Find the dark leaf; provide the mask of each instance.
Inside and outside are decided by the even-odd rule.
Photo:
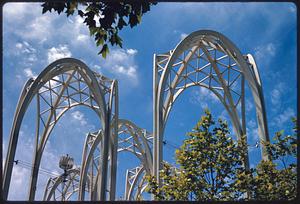
[[[131,28],[137,25],[138,23],[138,17],[134,14],[132,12],[129,16],[129,23]]]
[[[102,54],[102,57],[105,58],[106,58],[106,57],[109,52],[109,50],[107,44],[104,44],[101,50],[98,54]]]
[[[128,25],[127,24],[124,20],[123,18],[120,18],[118,22],[118,28],[121,30],[123,27],[124,26]]]
[[[84,16],[84,12],[82,10],[78,10],[78,15],[82,17]]]
[[[90,35],[95,37],[95,42],[97,46],[104,45],[99,53],[103,55],[105,58],[109,50],[107,45],[108,41],[113,45],[117,45],[122,47],[122,40],[118,34],[118,31],[123,29],[126,26],[130,25],[131,28],[135,26],[142,21],[142,15],[150,10],[150,6],[154,4],[147,1],[130,1],[126,0],[122,1],[100,1],[94,2],[76,1],[73,0],[69,1],[52,1],[46,2],[42,4],[42,13],[52,12],[52,9],[60,15],[63,11],[67,16],[74,15],[76,10],[78,15],[84,19],[84,24],[86,24],[90,31]],[[94,19],[99,18],[100,27]],[[79,4],[84,9],[77,9]]]

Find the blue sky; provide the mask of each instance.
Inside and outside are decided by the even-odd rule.
[[[152,131],[152,70],[153,54],[166,52],[175,47],[187,34],[200,29],[211,29],[222,33],[235,43],[244,55],[248,53],[254,55],[261,75],[265,98],[270,136],[280,129],[291,130],[290,118],[296,114],[296,6],[291,3],[161,3],[152,7],[150,12],[144,15],[141,24],[133,28],[126,28],[120,32],[123,42],[123,48],[112,48],[106,60],[97,55],[99,48],[95,47],[94,43],[80,17],[70,17],[49,13],[42,15],[40,3],[8,3],[3,6],[3,141],[3,162],[6,154],[9,134],[12,123],[14,112],[21,89],[27,78],[37,76],[50,62],[63,57],[72,57],[82,60],[92,69],[110,78],[118,79],[119,83],[120,102],[119,107],[120,113],[119,117],[130,120],[140,127]],[[58,166],[59,155],[68,153],[74,156],[76,165],[80,165],[82,146],[87,132],[97,130],[98,119],[92,111],[86,108],[76,107],[68,112],[56,126],[46,148],[41,167],[57,173],[61,172]],[[226,112],[219,102],[206,90],[195,87],[185,91],[176,102],[170,115],[165,133],[165,138],[168,144],[164,149],[164,159],[174,163],[174,146],[179,146],[185,137],[186,132],[190,131],[203,113],[203,108],[208,107],[215,117],[220,116],[228,120]],[[34,135],[34,107],[30,106],[21,129],[16,158],[26,161],[31,163]],[[29,175],[29,170],[15,165],[11,187],[10,199],[26,200]],[[252,97],[248,90],[246,94],[247,126],[249,144],[254,144],[258,139],[254,105]],[[139,164],[135,158],[122,153],[119,157],[118,190],[117,197],[122,196],[124,183],[125,169],[134,167]],[[255,166],[260,161],[260,149],[251,148],[250,153],[251,166]],[[48,176],[40,174],[38,184],[37,199],[41,197]]]

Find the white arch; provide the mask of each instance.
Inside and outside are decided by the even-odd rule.
[[[154,115],[153,122],[154,135],[153,168],[154,175],[159,179],[158,173],[162,166],[162,143],[166,121],[172,106],[178,96],[187,88],[193,85],[205,86],[204,81],[208,79],[210,80],[214,79],[219,85],[219,87],[212,87],[210,83],[206,87],[211,90],[220,98],[215,90],[219,88],[223,95],[224,100],[221,100],[228,112],[232,121],[236,133],[239,138],[246,134],[245,129],[244,96],[244,79],[248,82],[254,99],[260,132],[260,141],[269,141],[264,103],[260,79],[255,62],[251,56],[246,59],[232,42],[223,35],[217,32],[209,30],[200,30],[190,34],[177,45],[175,49],[163,54],[154,55],[153,92],[154,97],[153,106]],[[239,98],[235,104],[233,96],[233,91],[229,84],[229,80],[225,80],[223,73],[219,68],[220,61],[225,58],[234,61],[234,64],[229,63],[225,65],[227,72],[235,66],[235,70],[239,72],[242,82],[241,93],[239,93]],[[207,61],[207,63],[201,67],[192,67],[196,70],[190,74],[196,74],[210,67],[210,73],[206,73],[206,77],[199,81],[194,81],[190,79],[188,74],[183,72],[187,70],[189,62],[196,56],[197,60]],[[187,77],[193,83],[188,85],[185,83],[183,88],[179,89],[178,86],[181,81],[186,80]],[[242,124],[237,111],[237,104],[241,102],[242,108]],[[264,146],[262,145],[262,152],[263,159],[269,159]],[[244,163],[248,168],[248,155],[245,159]],[[217,59],[216,53],[222,53],[223,55]],[[214,56],[210,53],[214,51]],[[200,49],[202,52],[200,55]],[[184,53],[190,51],[186,54]]]
[[[111,141],[117,139],[117,152],[129,152],[135,155],[140,161],[143,168],[139,175],[142,173],[151,174],[153,168],[152,161],[152,152],[149,143],[152,139],[152,135],[144,129],[140,128],[130,121],[125,119],[118,119],[118,127],[117,134],[111,134]],[[96,149],[99,147],[99,144],[102,144],[103,133],[102,129],[97,132],[93,133],[89,133],[86,138],[83,154],[82,160],[81,173],[79,185],[79,200],[84,200],[84,191],[86,184],[86,180],[91,163],[92,165],[93,156],[98,158],[95,154]],[[90,190],[92,195],[91,200],[97,200],[97,196],[98,192],[97,187],[97,182],[99,177],[102,170],[101,163],[96,174],[95,181],[93,186],[91,190]],[[125,144],[129,141],[134,145],[122,146],[118,146],[119,144],[125,142],[118,136],[125,131],[128,135]],[[134,189],[138,183],[134,182],[131,184],[134,186],[128,186],[128,193],[131,195]],[[110,151],[108,159],[110,164],[112,164],[111,159],[112,151]],[[115,166],[110,165],[110,169],[117,168],[115,164]],[[93,178],[91,178],[91,182],[93,182]]]
[[[105,98],[105,83],[101,84],[101,80],[106,79],[105,77],[98,75],[90,70],[84,63],[79,60],[71,58],[63,58],[52,63],[43,70],[35,80],[31,79],[25,85],[22,92],[17,106],[11,131],[10,140],[4,171],[3,194],[4,199],[7,199],[13,166],[13,163],[17,146],[18,137],[21,124],[26,111],[34,96],[37,98],[37,111],[36,140],[33,167],[31,178],[29,196],[29,200],[34,200],[39,167],[43,151],[49,136],[53,128],[58,121],[61,115],[75,105],[86,105],[92,108],[97,114],[100,119],[102,128],[103,128],[105,137],[104,142],[108,144],[110,130],[109,126],[111,114],[106,105]],[[69,88],[73,87],[69,85],[75,81],[78,81],[78,86],[83,82],[87,87],[85,90],[78,88],[80,90],[75,90],[75,95],[79,93],[80,99],[76,102],[73,95],[62,96]],[[102,177],[103,183],[106,184],[107,162],[105,161],[103,165]],[[60,77],[59,86],[55,88],[51,86],[51,81],[57,81],[56,77]],[[42,112],[40,104],[43,99],[47,104],[48,109]],[[67,101],[68,103],[58,115],[56,115],[60,105]],[[50,100],[43,98],[42,93],[45,91],[41,89],[46,89],[46,92],[50,94]],[[87,89],[89,92],[89,96],[87,100],[83,100],[82,95]],[[108,146],[106,145],[103,152],[103,158],[107,158]],[[46,122],[42,119],[42,114],[48,114]],[[101,200],[105,200],[105,194],[102,192]],[[49,83],[49,88],[44,84]],[[39,126],[44,125],[42,129]],[[60,88],[58,92],[56,88]],[[100,188],[104,189],[104,185]],[[51,96],[56,94],[56,97]]]

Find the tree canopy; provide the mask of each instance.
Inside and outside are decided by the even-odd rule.
[[[49,1],[42,4],[42,13],[51,12],[53,10],[59,14],[63,12],[66,13],[67,17],[74,14],[79,16],[84,19],[84,22],[89,29],[90,35],[94,37],[96,45],[101,48],[98,54],[105,58],[109,51],[108,44],[109,42],[112,46],[116,45],[122,48],[122,40],[118,32],[128,25],[130,25],[131,28],[135,26],[140,23],[143,15],[150,10],[150,6],[157,4],[153,1],[147,1],[143,0],[135,1],[126,0],[114,1],[104,1],[90,2],[80,1],[76,1],[61,2],[57,1],[58,2]]]
[[[296,139],[297,127],[294,128],[294,135],[290,135],[283,137],[283,131],[276,133],[273,143],[265,143],[273,161],[262,161],[254,168],[247,170],[242,163],[245,152],[247,146],[245,138],[235,141],[230,135],[226,121],[219,119],[217,123],[213,120],[212,116],[207,109],[205,115],[201,117],[195,128],[188,134],[186,139],[180,149],[176,150],[176,162],[180,167],[176,167],[164,162],[164,167],[160,174],[163,183],[160,187],[153,176],[148,176],[148,192],[152,193],[157,200],[200,200],[204,201],[221,200],[271,200],[296,199],[296,188],[297,182],[296,165],[292,162],[286,163],[287,157],[296,157]],[[278,167],[277,160],[285,162],[282,169]]]

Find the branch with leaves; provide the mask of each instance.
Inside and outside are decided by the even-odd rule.
[[[98,54],[105,58],[109,52],[108,44],[110,43],[112,46],[116,45],[122,48],[122,40],[118,33],[124,28],[129,25],[131,28],[141,23],[142,15],[149,11],[151,6],[157,3],[154,1],[150,1],[140,0],[138,1],[122,0],[119,1],[105,1],[91,2],[79,1],[57,2],[50,1],[42,4],[42,13],[51,12],[53,10],[59,14],[63,12],[68,16],[76,14],[83,18],[86,25],[89,29],[90,35],[94,37],[96,45],[101,48]]]
[[[273,161],[261,161],[256,167],[249,170],[245,169],[242,160],[246,156],[247,144],[245,136],[235,142],[230,135],[227,123],[219,119],[217,124],[213,119],[209,111],[206,110],[194,129],[187,134],[188,138],[184,142],[180,149],[176,150],[176,162],[180,167],[176,169],[168,164],[164,164],[164,168],[160,173],[160,177],[162,181],[162,186],[159,186],[155,177],[148,176],[148,192],[152,193],[157,200],[199,200],[203,201],[220,200],[224,201],[229,200],[290,200],[296,198],[297,186],[297,175],[295,162],[286,163],[283,169],[278,168],[276,161],[283,161],[287,157],[291,157],[296,158],[296,152],[297,146],[296,139],[297,132],[296,119],[292,119],[295,125],[293,135],[283,136],[283,131],[276,133],[273,143],[265,143]]]
[[[153,193],[157,199],[164,200],[229,200],[236,199],[244,193],[236,190],[234,187],[238,171],[246,171],[242,164],[245,148],[242,148],[244,137],[237,143],[230,137],[227,123],[219,119],[217,123],[214,121],[210,112],[206,109],[205,113],[192,131],[186,135],[189,137],[184,142],[180,149],[176,150],[176,162],[181,167],[175,172],[170,171],[170,166],[164,165],[164,168],[160,174],[163,184],[159,189],[154,178],[150,178],[149,192]]]

